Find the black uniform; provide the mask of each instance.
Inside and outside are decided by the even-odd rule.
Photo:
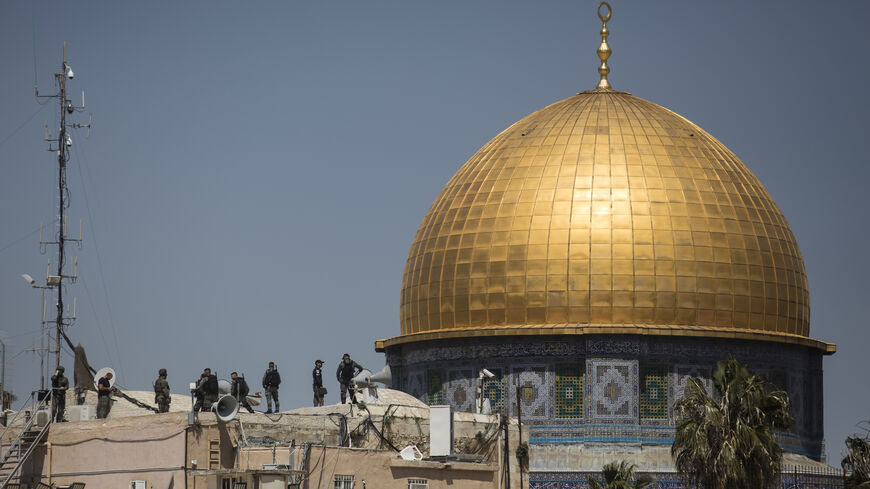
[[[234,396],[241,406],[247,409],[250,414],[254,412],[247,400],[247,396],[249,392],[249,386],[243,377],[238,376],[232,380],[231,393]]]
[[[64,370],[61,366],[56,374],[51,377],[52,385],[52,415],[55,421],[59,422],[63,421],[65,411],[66,395],[69,385],[68,379],[63,374]]]
[[[103,419],[107,417],[111,408],[111,400],[110,396],[112,389],[110,386],[110,381],[105,377],[101,377],[98,382],[98,393],[97,416],[98,419]]]
[[[209,374],[201,379],[201,388],[203,395],[202,411],[208,411],[212,409],[213,404],[217,402],[219,394],[218,378],[213,374]]]
[[[364,368],[356,362],[349,358],[346,360],[342,360],[338,367],[336,375],[341,387],[341,392],[340,390],[342,404],[346,403],[346,395],[349,390],[350,392],[351,403],[356,403],[355,396],[355,390],[352,381],[353,377],[360,373]]]
[[[324,400],[324,392],[322,378],[322,368],[315,366],[312,372],[313,380],[314,406],[323,406]]]

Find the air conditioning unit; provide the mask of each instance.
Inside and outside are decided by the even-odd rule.
[[[130,481],[129,489],[147,489],[146,486],[146,481],[142,480],[132,480],[134,481]]]
[[[36,427],[44,427],[50,422],[51,418],[51,411],[47,409],[43,409],[36,411],[34,423]]]
[[[95,406],[91,405],[76,405],[74,406],[70,406],[66,408],[66,413],[67,419],[71,422],[94,420],[96,416]]]

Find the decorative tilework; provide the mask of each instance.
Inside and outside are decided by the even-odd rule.
[[[426,402],[425,380],[425,373],[423,369],[419,368],[409,369],[407,379],[405,392],[422,401]]]
[[[524,420],[547,419],[548,415],[550,394],[547,369],[547,365],[518,365],[511,368],[512,375],[520,388],[520,406],[522,410],[522,416]],[[513,386],[510,391],[512,417],[516,415],[517,389]]]
[[[583,405],[584,379],[584,366],[579,364],[562,364],[555,366],[555,411],[554,416],[558,419],[571,419],[582,418],[584,413]]]
[[[789,396],[789,401],[792,415],[795,419],[795,429],[799,430],[803,430],[805,425],[805,411],[804,388],[804,380],[805,376],[789,375],[786,390]]]
[[[427,346],[423,345],[405,345],[401,358],[403,365],[425,363],[436,361],[456,361],[483,360],[489,362],[494,358],[562,357],[581,356],[585,351],[585,341],[576,339],[573,341],[547,341],[521,342],[501,341],[495,342],[487,341],[475,342],[463,341],[458,344],[452,345]],[[387,357],[393,357],[392,350],[387,350]]]
[[[489,399],[491,408],[493,413],[505,413],[505,391],[504,381],[501,368],[488,368],[488,370],[494,374],[496,378],[488,379],[484,379],[483,386],[483,396],[485,399]]]
[[[526,366],[544,366],[549,395],[544,417],[529,417],[536,409],[524,404],[523,417],[528,426],[531,444],[605,444],[616,443],[669,444],[673,437],[673,419],[649,418],[650,391],[648,387],[649,372],[640,366],[667,366],[668,411],[675,400],[683,395],[688,377],[699,377],[706,390],[712,394],[711,372],[717,361],[732,356],[777,383],[783,372],[797,422],[795,429],[775,435],[786,451],[817,458],[823,455],[822,398],[822,354],[802,347],[761,342],[754,343],[727,339],[629,336],[608,341],[601,334],[561,338],[485,338],[438,342],[421,342],[387,349],[387,358],[397,377],[397,388],[429,402],[428,370],[441,370],[442,402],[451,404],[458,411],[474,411],[478,372],[483,366],[495,372],[499,379],[485,382],[487,394],[494,412],[515,411],[515,378],[525,377]],[[611,407],[617,414],[611,415],[606,405],[595,401],[595,366],[617,365],[629,368],[628,406]],[[600,384],[597,393],[609,394]]]
[[[617,335],[597,335],[591,336],[587,339],[587,354],[593,355],[598,354],[612,355],[617,354],[622,354],[637,355],[640,351],[640,343],[637,337],[628,337]]]
[[[776,390],[783,390],[787,391],[788,384],[787,383],[787,374],[780,370],[768,371],[766,376],[767,380],[771,383]]]
[[[427,403],[430,405],[440,405],[444,403],[443,380],[443,371],[439,369],[431,369],[427,371]]]
[[[686,387],[689,379],[695,377],[700,379],[702,384],[706,389],[709,395],[713,395],[713,388],[711,374],[712,370],[710,366],[696,365],[674,365],[675,380],[673,386],[672,400],[675,402],[684,396]]]
[[[812,386],[813,398],[809,400],[808,405],[813,406],[813,410],[811,418],[813,420],[814,432],[818,434],[823,434],[823,381],[821,373],[812,375],[810,382]]]
[[[646,365],[641,367],[640,372],[640,385],[641,389],[640,406],[640,416],[644,419],[668,420],[668,379],[666,366],[654,366]]]
[[[448,381],[445,387],[446,402],[454,407],[455,411],[463,411],[465,412],[474,411],[475,391],[475,383],[474,370],[469,368],[455,368],[447,370],[447,377]]]
[[[634,381],[632,367],[632,363],[627,361],[593,361],[592,394],[592,413],[594,418],[611,418],[628,419],[632,418],[632,409],[634,394]]]

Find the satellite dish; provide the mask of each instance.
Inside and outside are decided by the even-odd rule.
[[[112,373],[112,377],[109,381],[110,388],[113,387],[117,377],[114,370],[109,367],[104,367],[97,371],[94,378],[94,388],[99,390],[98,381],[102,378],[108,373]]]

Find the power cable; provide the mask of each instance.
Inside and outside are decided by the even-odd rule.
[[[75,149],[74,153],[76,157],[77,167],[81,182],[87,210],[90,226],[90,233],[94,242],[94,246],[101,282],[103,292],[109,317],[109,325],[111,328],[116,353],[120,351],[114,322],[114,318],[108,295],[101,257],[95,230],[95,222],[90,208],[88,194],[86,190],[84,179],[81,170],[81,161],[85,156],[78,157],[81,150]],[[121,356],[118,353],[117,357],[118,363],[118,369],[121,375],[125,375],[123,364],[121,360]]]
[[[0,253],[8,249],[22,241],[32,236],[40,231],[44,227],[41,226],[21,237],[16,239],[0,248]],[[57,222],[57,219],[55,219],[49,224],[52,225]]]
[[[45,109],[48,105],[46,104],[41,107],[35,112],[24,122],[20,125],[1,141],[0,142],[0,148],[29,123],[33,120],[33,118]]]
[[[95,307],[91,293],[90,293],[85,280],[82,277],[82,284],[84,288],[90,304],[92,311],[94,315],[94,319],[98,329],[100,336],[106,350],[109,361],[111,361],[111,353],[106,340],[105,336],[103,332],[101,323]]]

